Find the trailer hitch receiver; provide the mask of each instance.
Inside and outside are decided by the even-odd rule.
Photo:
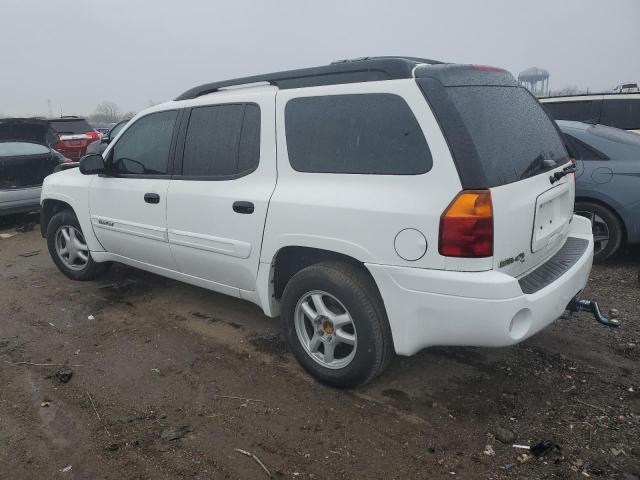
[[[610,319],[602,314],[596,301],[589,300],[585,300],[574,298],[567,306],[567,310],[571,312],[590,312],[599,323],[609,327],[616,328],[620,326],[620,322],[617,320],[612,318]]]

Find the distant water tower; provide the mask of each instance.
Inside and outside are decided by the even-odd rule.
[[[518,80],[520,84],[530,90],[535,96],[545,96],[549,94],[549,72],[544,69],[536,67],[532,67],[521,72],[518,76]]]

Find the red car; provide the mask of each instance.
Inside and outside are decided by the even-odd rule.
[[[62,116],[64,117],[49,119],[48,121],[58,135],[58,142],[52,147],[64,155],[64,156],[73,160],[77,160],[84,155],[89,144],[101,138],[100,133],[93,129],[84,118],[73,116]]]

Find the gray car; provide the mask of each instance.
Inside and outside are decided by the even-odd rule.
[[[640,243],[640,135],[607,126],[568,121],[557,121],[558,125],[564,134],[568,149],[577,162],[575,212],[592,219],[595,247],[594,261],[602,261],[613,256],[623,243]]]
[[[26,118],[6,118],[0,120],[0,215],[12,214],[40,209],[40,196],[41,186],[45,177],[53,172],[55,168],[66,160],[64,156],[51,147],[59,139],[47,120]]]

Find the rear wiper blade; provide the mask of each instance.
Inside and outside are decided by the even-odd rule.
[[[571,173],[573,173],[577,170],[576,164],[572,164],[570,165],[565,167],[560,171],[556,172],[555,171],[553,175],[549,177],[550,183],[553,184],[565,176]]]
[[[541,155],[540,155],[534,159],[520,175],[520,179],[523,179],[540,170],[554,168],[557,164],[554,160],[550,159],[546,159]]]

